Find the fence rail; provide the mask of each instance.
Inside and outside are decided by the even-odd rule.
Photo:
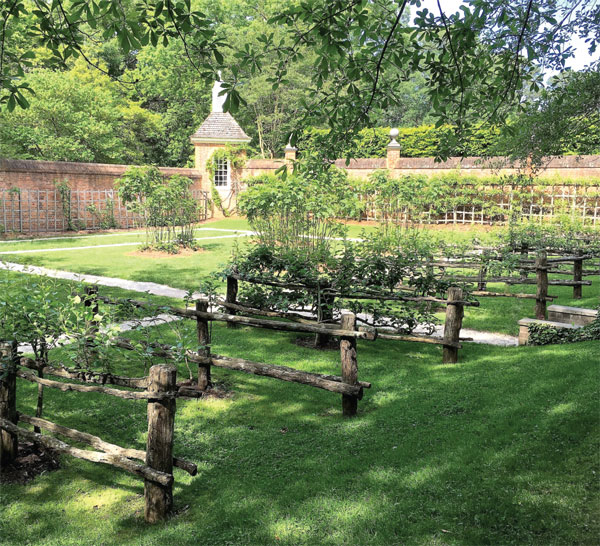
[[[0,233],[31,233],[60,232],[72,230],[98,230],[114,228],[133,228],[144,227],[143,218],[126,208],[115,190],[71,190],[62,194],[60,190],[0,189]],[[209,216],[209,194],[202,190],[191,190],[192,196],[198,204],[198,211],[196,221],[206,220]]]

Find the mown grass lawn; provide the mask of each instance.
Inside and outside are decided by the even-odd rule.
[[[340,396],[304,386],[218,369],[213,372],[217,385],[232,392],[230,397],[177,402],[175,454],[198,463],[199,475],[193,478],[176,469],[175,516],[165,524],[147,526],[143,521],[143,483],[138,479],[110,467],[62,457],[60,470],[40,476],[27,485],[0,485],[0,544],[12,545],[138,544],[142,545],[355,544],[595,544],[599,535],[600,343],[591,342],[560,346],[504,348],[464,344],[458,365],[441,365],[441,347],[381,340],[358,343],[359,377],[374,384],[359,404],[358,418],[342,419]],[[130,254],[136,247],[117,247],[0,256],[4,260],[196,289],[201,276],[218,268],[230,255],[235,239],[203,241],[205,251],[192,256],[148,260]],[[45,389],[45,418],[94,434],[121,446],[145,448],[146,404],[95,394],[67,393]],[[323,373],[339,373],[339,352],[298,347],[292,334],[242,328],[233,330],[214,324],[212,352]],[[533,314],[534,301],[482,297],[480,308],[467,308],[464,327],[516,334],[518,319]],[[140,235],[121,234],[117,236],[1,244],[0,250],[87,246],[140,240]],[[550,293],[560,296],[556,303],[593,307],[598,304],[600,278],[592,277],[593,287],[584,287],[584,300],[571,300],[571,287],[551,287]],[[116,351],[110,365],[116,373],[138,377],[146,372],[131,353]],[[18,410],[31,414],[34,410],[36,387],[19,379]],[[205,225],[222,229],[248,229],[244,220],[230,219]],[[175,342],[171,330],[166,326],[148,330],[157,341]],[[463,229],[456,238],[489,237],[488,229]],[[103,295],[140,298],[139,294],[101,286]],[[515,286],[513,291],[534,292],[535,286]],[[350,236],[359,236],[360,226],[350,226]],[[159,304],[173,303],[168,298],[151,298]],[[180,379],[188,375],[185,366],[180,366]],[[224,235],[202,231],[198,236]],[[51,358],[62,360],[60,349]]]
[[[56,269],[142,281],[150,281],[187,290],[198,290],[202,277],[221,268],[229,259],[235,244],[244,245],[245,237],[198,241],[204,251],[185,256],[146,257],[136,252],[136,247],[131,246],[18,254],[0,255],[0,260],[43,266]],[[534,316],[535,300],[507,298],[480,298],[480,308],[466,308],[464,324],[465,328],[516,335],[518,331],[518,319]],[[120,234],[113,237],[98,236],[6,243],[0,244],[0,251],[23,250],[93,246],[116,243],[143,242],[144,234]],[[595,308],[600,302],[600,276],[584,277],[593,282],[592,286],[583,287],[583,300],[573,300],[571,287],[550,287],[550,294],[557,296],[556,304]],[[443,229],[428,227],[432,235],[450,241],[471,241],[474,237],[484,242],[500,230],[476,225],[472,226],[454,226]],[[201,224],[203,228],[218,230],[250,230],[247,220],[235,218]],[[494,291],[520,293],[535,293],[535,285],[522,285],[512,286],[490,283],[488,289]],[[363,229],[367,231],[375,229],[374,225],[353,225],[348,225],[349,237],[359,237]],[[233,233],[221,231],[198,231],[197,237],[229,236]],[[567,280],[568,276],[551,275],[550,278]],[[443,321],[443,313],[438,317]]]
[[[342,418],[340,396],[304,386],[217,369],[213,373],[218,384],[231,390],[232,398],[177,401],[175,453],[199,464],[196,478],[176,470],[175,509],[178,513],[167,523],[148,527],[143,521],[143,482],[117,469],[64,457],[60,470],[41,476],[27,486],[3,485],[1,490],[0,533],[2,544],[138,544],[142,545],[247,544],[595,544],[598,538],[599,386],[600,343],[591,342],[560,346],[505,348],[465,345],[458,365],[442,365],[439,347],[379,340],[358,343],[360,377],[374,384],[360,403],[357,419]],[[65,393],[46,388],[45,416],[56,422],[95,434],[120,445],[144,448],[147,409],[143,402],[122,400],[97,394]],[[339,352],[300,348],[291,334],[214,326],[213,352],[326,373],[339,373]],[[18,409],[31,415],[35,401],[35,387],[19,380]],[[144,372],[128,353],[121,353],[112,363],[122,374],[139,375]],[[168,329],[158,335],[168,340]]]

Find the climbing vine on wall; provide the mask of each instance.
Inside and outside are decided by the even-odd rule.
[[[67,230],[72,231],[77,231],[78,227],[74,221],[72,217],[71,194],[71,190],[67,180],[62,181],[55,181],[55,187],[58,192],[64,217],[66,221],[67,225]]]
[[[235,146],[227,145],[223,148],[220,148],[214,151],[207,162],[206,168],[209,174],[211,185],[211,198],[214,205],[227,217],[232,213],[231,209],[226,207],[221,196],[218,191],[214,181],[215,173],[219,162],[227,160],[232,173],[241,169],[245,166],[247,155],[249,148],[243,145],[237,145]],[[232,176],[232,193],[237,193],[236,182]]]

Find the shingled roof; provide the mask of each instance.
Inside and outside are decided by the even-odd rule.
[[[221,141],[226,142],[230,141],[237,142],[248,142],[251,140],[230,114],[222,112],[211,112],[204,122],[195,133],[191,137],[192,141]]]

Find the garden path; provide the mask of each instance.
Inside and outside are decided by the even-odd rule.
[[[182,299],[186,297],[187,291],[161,284],[150,282],[134,281],[125,279],[69,272],[41,267],[0,261],[0,269],[61,279],[113,287],[160,296]],[[500,346],[518,346],[518,338],[510,335],[479,331],[467,329],[461,329],[461,337],[473,338],[473,343],[486,344]],[[438,325],[432,337],[443,338],[443,325]],[[202,294],[195,292],[192,297],[199,298]],[[416,333],[425,333],[424,329],[417,328]]]
[[[104,248],[133,246],[139,246],[141,242],[137,241],[138,242],[131,242],[96,245],[69,247],[45,248],[4,251],[0,252],[0,255],[13,255],[35,253],[55,252],[72,251]],[[231,235],[223,235],[208,237],[196,237],[195,240],[199,241],[242,237],[247,236],[251,233],[242,232]]]

